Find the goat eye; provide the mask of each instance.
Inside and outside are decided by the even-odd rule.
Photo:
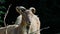
[[[26,9],[22,9],[20,10],[24,12],[25,10]]]
[[[31,9],[31,11],[34,11],[34,9]]]

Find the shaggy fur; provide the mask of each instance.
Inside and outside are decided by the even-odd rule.
[[[34,14],[36,10],[36,9],[32,7],[29,9],[27,9],[21,6],[19,7],[17,6],[16,8],[17,12],[21,15],[19,16],[18,16],[16,21],[14,25],[8,25],[7,28],[7,34],[40,34],[40,24],[39,17],[38,16]],[[4,27],[0,28],[0,34],[5,34],[5,30],[6,32],[5,28],[7,27]]]
[[[18,9],[16,8],[17,12],[19,12],[22,15],[18,16],[17,21],[16,21],[16,24],[19,24],[19,27],[18,27],[18,34],[27,34],[27,28],[26,27],[29,25],[27,24],[30,21],[30,26],[29,26],[28,34],[40,34],[40,21],[38,16],[34,14],[35,13],[34,11],[35,11],[35,8],[31,7],[30,9],[25,9],[25,11],[20,10],[20,9],[24,9],[24,7],[23,8],[22,7],[18,7]],[[19,9],[19,10],[18,9]],[[34,12],[34,13],[33,13]]]

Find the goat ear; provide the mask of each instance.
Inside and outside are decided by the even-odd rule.
[[[37,10],[33,7],[30,7],[30,9],[34,14],[36,11]]]

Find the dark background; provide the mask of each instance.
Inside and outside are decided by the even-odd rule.
[[[6,10],[1,9],[6,12],[7,9],[10,4],[12,4],[11,8],[10,9],[6,19],[6,23],[9,25],[14,24],[14,23],[16,20],[16,18],[20,15],[16,12],[15,7],[18,6],[23,6],[27,8],[27,9],[31,7],[35,7],[36,9],[36,13],[35,14],[39,16],[41,23],[41,28],[43,28],[49,26],[51,28],[43,30],[42,29],[41,34],[60,34],[59,31],[60,33],[60,19],[59,21],[60,17],[60,11],[59,13],[60,9],[59,11],[60,5],[58,0],[6,0],[6,2],[2,4],[2,2],[0,5],[4,5],[6,8]],[[4,16],[4,15],[0,15],[2,16],[2,21]],[[1,22],[2,26],[4,26],[3,22],[2,24]],[[13,23],[12,24],[12,22],[13,22]]]

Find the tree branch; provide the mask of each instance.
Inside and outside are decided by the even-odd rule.
[[[4,24],[6,28],[6,34],[7,34],[7,26],[5,20],[10,8],[12,4],[10,4],[7,11],[4,16]]]

